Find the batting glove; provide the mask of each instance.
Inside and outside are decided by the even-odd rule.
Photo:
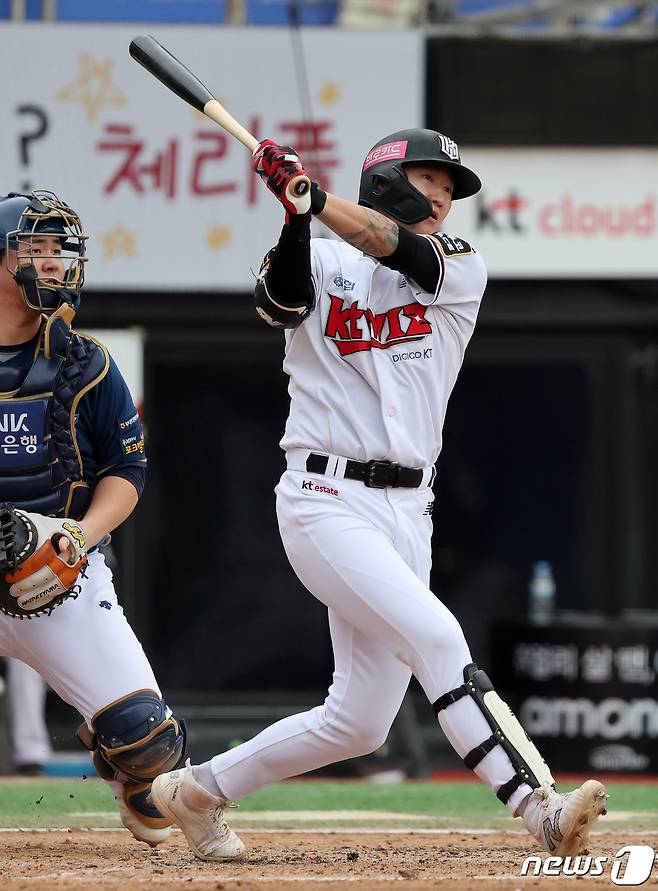
[[[293,147],[287,146],[282,146],[270,140],[264,140],[259,144],[254,152],[252,165],[255,171],[264,179],[269,190],[274,194],[284,207],[286,211],[286,222],[290,222],[290,218],[307,214],[311,208],[311,189],[307,189],[304,195],[298,195],[295,187],[300,176],[309,177]]]

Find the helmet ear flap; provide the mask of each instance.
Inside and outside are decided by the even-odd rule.
[[[390,189],[391,185],[390,178],[384,175],[373,174],[371,179],[372,187],[372,192],[377,195],[383,195]]]
[[[409,181],[402,165],[394,164],[385,169],[375,172],[362,174],[359,200],[359,204],[372,208],[404,224],[415,224],[428,218],[432,211],[431,202],[417,189]]]

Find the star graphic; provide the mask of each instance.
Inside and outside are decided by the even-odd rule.
[[[126,258],[131,259],[136,256],[136,233],[127,229],[120,223],[107,233],[101,234],[100,238],[103,245],[103,258],[108,261],[118,258]]]
[[[323,104],[331,105],[336,103],[340,99],[341,93],[339,86],[337,84],[330,82],[325,82],[319,90],[317,96],[319,101]]]
[[[227,226],[214,225],[210,225],[206,232],[205,239],[206,245],[211,251],[216,252],[221,250],[231,242],[231,228]]]
[[[416,315],[415,314],[414,319],[417,322],[421,322],[422,320],[422,318],[418,315]]]
[[[79,103],[83,106],[87,120],[91,122],[96,120],[100,111],[107,107],[120,107],[126,105],[126,98],[124,94],[112,80],[115,59],[109,59],[98,62],[88,53],[82,53],[80,57],[78,78],[61,89],[56,95],[58,102],[66,102]]]

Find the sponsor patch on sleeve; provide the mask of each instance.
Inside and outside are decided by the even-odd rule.
[[[137,412],[129,418],[119,421],[120,441],[123,454],[127,457],[143,457],[145,451],[144,438],[141,421]]]
[[[442,233],[435,233],[433,236],[439,244],[442,253],[446,258],[454,256],[465,255],[473,254],[473,249],[470,244],[463,239]]]
[[[140,437],[125,437],[121,439],[121,443],[125,457],[133,457],[135,456],[142,457],[145,451],[145,447],[143,435],[138,436]]]

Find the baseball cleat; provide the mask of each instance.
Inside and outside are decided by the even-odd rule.
[[[552,855],[564,858],[584,853],[590,832],[599,816],[606,814],[606,802],[608,794],[603,784],[595,780],[588,780],[579,788],[568,793],[562,794],[547,786],[536,789],[529,798],[523,816],[524,821],[529,831],[546,850]]]
[[[168,817],[180,827],[195,855],[204,861],[230,861],[244,859],[246,852],[244,844],[230,828],[224,817],[224,811],[228,804],[224,799],[214,796],[199,784],[193,775],[189,758],[185,767],[158,776],[152,783],[150,799],[160,813]]]
[[[119,809],[122,823],[128,829],[138,841],[144,842],[154,847],[168,840],[171,833],[171,826],[172,820],[162,815],[148,800],[150,784],[140,785],[123,785],[120,793],[115,796]]]

